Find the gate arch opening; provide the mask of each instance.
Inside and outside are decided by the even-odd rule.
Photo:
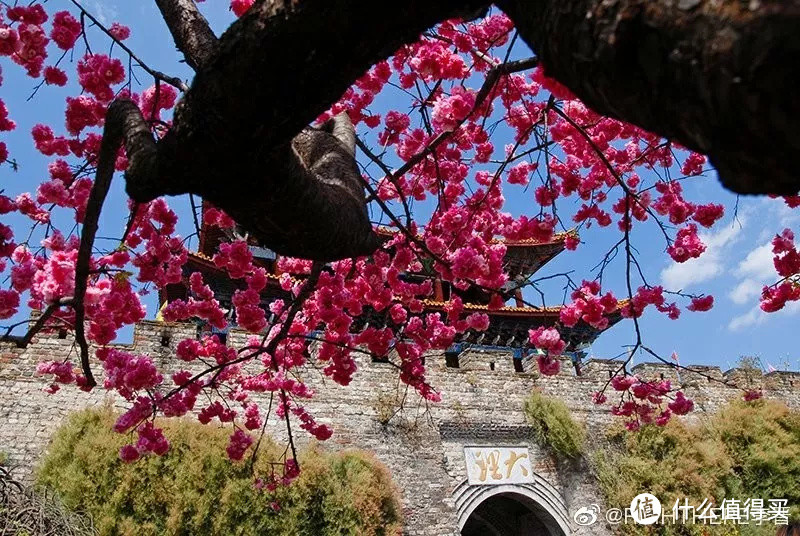
[[[542,488],[529,485],[503,485],[490,487],[466,486],[461,489],[456,502],[459,510],[459,525],[462,536],[567,536],[571,531],[565,515],[566,511],[558,495],[551,497]]]

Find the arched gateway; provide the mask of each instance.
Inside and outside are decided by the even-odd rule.
[[[555,488],[533,470],[529,450],[526,445],[478,445],[463,447],[467,478],[456,487],[453,497],[457,511],[459,526],[462,536],[565,536],[571,533],[565,501]]]
[[[463,536],[566,536],[571,533],[567,518],[567,509],[559,493],[545,481],[534,474],[534,482],[526,484],[470,485],[466,480],[455,490],[454,497],[458,514],[459,528]]]

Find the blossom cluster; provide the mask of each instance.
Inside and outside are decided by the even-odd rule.
[[[773,261],[776,271],[783,279],[775,285],[763,287],[761,298],[761,309],[766,312],[774,312],[780,310],[789,302],[800,300],[800,255],[794,242],[794,233],[789,229],[784,229],[781,234],[775,236],[772,242]]]
[[[692,411],[694,407],[694,402],[685,396],[684,392],[680,390],[675,391],[669,380],[651,381],[641,378],[637,375],[622,374],[613,376],[609,383],[613,390],[620,394],[619,398],[616,403],[611,406],[611,413],[623,418],[627,429],[634,431],[647,424],[666,425],[672,415],[684,415]],[[608,396],[602,390],[593,394],[592,399],[595,404],[605,404],[608,400]]]

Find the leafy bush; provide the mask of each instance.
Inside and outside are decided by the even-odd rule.
[[[539,390],[534,390],[530,397],[525,401],[524,412],[534,432],[535,438],[539,444],[552,450],[555,455],[563,458],[572,459],[579,457],[584,452],[585,432],[584,427],[575,421],[566,405],[560,400],[544,396]]]
[[[597,475],[608,507],[626,508],[635,495],[646,491],[654,494],[667,509],[671,509],[677,499],[687,498],[690,504],[699,505],[705,498],[719,506],[723,499],[738,499],[757,498],[766,499],[787,499],[792,518],[800,517],[800,413],[789,409],[782,403],[760,400],[755,402],[733,402],[717,413],[690,426],[675,418],[666,427],[648,426],[633,434],[621,428],[611,434],[612,449],[595,453]],[[692,535],[775,535],[774,521],[762,525],[714,526],[705,524],[668,525],[655,529],[628,524],[619,526],[627,534]]]
[[[255,489],[252,471],[248,464],[229,462],[224,453],[229,431],[182,420],[162,423],[172,448],[164,457],[151,456],[128,465],[121,461],[117,452],[127,439],[111,430],[114,416],[111,410],[78,412],[57,432],[38,472],[38,485],[55,490],[68,508],[86,510],[92,515],[101,534],[123,536],[224,534],[229,535],[295,535],[300,536],[369,535],[379,536],[400,534],[402,524],[399,495],[387,469],[369,454],[355,450],[331,455],[311,446],[300,456],[301,476],[291,485],[271,493]],[[260,474],[270,474],[269,461],[278,459],[284,449],[264,440],[254,469]]]

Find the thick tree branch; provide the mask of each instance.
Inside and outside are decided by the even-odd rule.
[[[282,254],[326,261],[371,253],[381,242],[371,229],[363,201],[339,178],[359,172],[352,157],[348,166],[341,158],[335,182],[320,176],[296,151],[298,139],[304,137],[305,127],[330,106],[366,70],[438,21],[457,14],[463,6],[483,6],[486,1],[405,2],[396,6],[396,17],[386,18],[384,5],[364,0],[331,1],[325,0],[288,1],[260,0],[219,39],[219,51],[199,73],[176,110],[173,127],[159,143],[157,162],[149,161],[150,174],[127,173],[127,192],[140,203],[162,195],[194,193],[223,209],[262,244]]]
[[[218,44],[217,38],[211,29],[207,21],[197,8],[194,0],[155,0],[179,50],[184,54],[187,64],[196,71],[208,63],[216,52]]]
[[[96,385],[89,362],[89,348],[85,333],[85,311],[84,300],[91,268],[91,256],[101,211],[112,180],[117,153],[123,141],[125,141],[129,162],[128,175],[133,177],[153,175],[153,164],[155,160],[155,144],[149,128],[136,104],[128,100],[118,100],[111,104],[107,112],[103,136],[98,159],[96,177],[87,204],[76,265],[75,288],[72,304],[75,311],[75,337],[80,350],[81,367],[89,387]]]
[[[539,56],[548,75],[562,83],[598,112],[626,121],[676,141],[696,151],[709,155],[725,187],[740,193],[796,194],[800,188],[800,176],[792,156],[800,152],[800,100],[795,89],[800,81],[800,31],[800,3],[796,0],[764,0],[752,3],[735,0],[618,0],[613,2],[593,0],[555,0],[532,2],[525,0],[498,0],[498,4],[514,21],[518,30]]]
[[[22,349],[27,348],[34,338],[45,326],[54,313],[58,311],[60,307],[65,306],[72,305],[74,300],[70,297],[66,297],[52,302],[38,317],[36,321],[28,330],[24,336],[11,336],[10,333],[12,328],[21,324],[16,324],[8,329],[8,332],[2,337],[0,337],[0,341],[10,341],[15,343],[17,347]]]

